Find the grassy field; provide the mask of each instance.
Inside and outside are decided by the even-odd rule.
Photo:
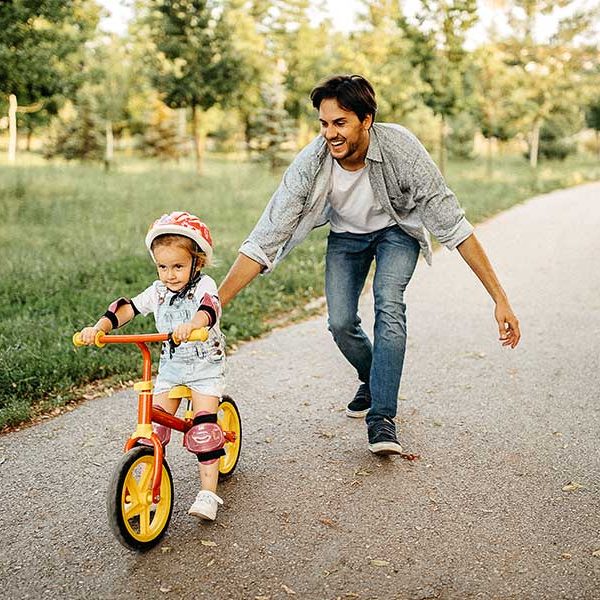
[[[37,413],[73,401],[84,384],[109,377],[125,380],[140,376],[138,349],[116,346],[104,351],[72,348],[71,333],[94,322],[113,298],[136,294],[154,279],[154,269],[142,242],[149,223],[161,213],[179,209],[196,213],[211,226],[218,263],[208,272],[219,283],[280,179],[260,164],[208,159],[204,176],[199,177],[186,165],[161,165],[157,163],[130,161],[108,175],[97,166],[49,164],[36,160],[20,166],[0,165],[0,340],[0,429],[26,421]],[[326,227],[315,233],[270,276],[261,278],[241,294],[226,310],[222,325],[230,343],[260,335],[270,328],[276,318],[301,307],[323,293],[323,252]],[[540,192],[600,178],[600,163],[579,157],[562,163],[542,164],[534,177],[524,159],[512,158],[497,164],[492,177],[486,177],[484,162],[451,162],[447,178],[474,223]],[[138,318],[126,331],[153,331],[153,318]]]

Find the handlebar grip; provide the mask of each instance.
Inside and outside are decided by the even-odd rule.
[[[187,342],[193,342],[197,341],[204,342],[208,339],[209,335],[208,328],[204,327],[192,330],[188,339]],[[173,333],[172,337],[173,341],[177,346],[182,342],[178,339]]]
[[[98,333],[96,334],[94,342],[97,347],[101,348],[105,346],[107,344],[103,343],[102,343],[101,339],[106,335],[103,331],[98,331]]]
[[[76,332],[72,338],[72,342],[75,347],[81,347],[87,345],[83,341],[81,336],[81,332]],[[94,342],[96,346],[100,348],[105,346],[106,344],[101,341],[102,337],[106,334],[104,332],[98,331],[95,337],[95,341]]]
[[[205,327],[201,327],[203,328],[196,329],[192,331],[187,341],[197,341],[204,342],[208,339],[209,335],[209,330]]]

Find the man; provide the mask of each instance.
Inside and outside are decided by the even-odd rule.
[[[220,287],[219,294],[223,306],[260,273],[269,271],[315,227],[330,222],[326,259],[326,293],[330,330],[339,349],[356,370],[361,383],[346,412],[349,417],[366,417],[370,450],[377,454],[400,454],[402,449],[397,439],[394,421],[406,344],[406,325],[404,292],[411,278],[420,251],[431,264],[430,232],[449,249],[456,248],[493,298],[502,346],[516,347],[520,338],[518,321],[486,255],[457,201],[428,154],[415,136],[399,125],[374,123],[377,106],[372,85],[360,75],[331,77],[313,89],[310,96],[321,125],[320,135],[299,153],[285,173],[279,186]],[[373,284],[375,319],[373,345],[362,329],[357,311],[359,298],[373,259],[376,265]]]

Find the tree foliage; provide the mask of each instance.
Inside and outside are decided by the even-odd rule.
[[[96,28],[100,14],[98,5],[91,0],[40,0],[33,2],[22,0],[8,0],[0,3],[0,90],[4,95],[15,94],[20,104],[28,104],[41,100],[47,100],[46,109],[56,113],[57,98],[70,97],[82,82],[80,67],[84,42],[91,38]]]
[[[201,170],[203,147],[200,111],[209,109],[217,103],[226,104],[234,90],[241,71],[241,58],[237,54],[233,45],[230,24],[225,17],[224,3],[210,0],[148,0],[147,9],[142,16],[142,32],[147,33],[155,51],[152,79],[157,90],[162,93],[164,102],[171,108],[191,108],[198,171]]]

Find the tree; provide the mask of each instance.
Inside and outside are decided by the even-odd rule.
[[[511,64],[519,68],[520,74],[520,88],[525,91],[522,122],[529,130],[529,159],[532,169],[537,167],[540,143],[540,134],[545,122],[555,120],[558,114],[571,114],[571,118],[576,119],[575,113],[579,110],[584,74],[583,64],[586,50],[575,46],[573,42],[575,38],[590,29],[594,21],[597,10],[574,12],[570,18],[560,21],[556,32],[547,40],[536,40],[536,23],[540,16],[574,4],[573,0],[512,0],[509,4],[509,13],[513,34],[504,44],[504,50],[510,57]]]
[[[438,165],[443,174],[445,170],[446,152],[447,119],[466,108],[470,96],[468,72],[469,64],[469,56],[464,47],[465,35],[477,20],[477,7],[476,0],[419,0],[420,7],[414,19],[410,20],[404,16],[399,19],[399,23],[407,38],[413,44],[410,56],[413,67],[418,71],[422,80],[427,84],[428,88],[423,94],[423,101],[440,117],[439,154]]]
[[[598,158],[600,161],[600,97],[588,105],[586,110],[585,117],[587,126],[594,130],[595,134],[596,148]]]
[[[378,103],[378,119],[401,122],[418,107],[422,105],[421,97],[429,88],[425,85],[410,59],[412,44],[400,26],[403,16],[398,3],[387,0],[370,0],[365,2],[366,12],[362,18],[360,30],[350,35],[350,41],[340,47],[339,52],[345,64],[354,64],[355,72],[365,75],[372,83],[377,93]]]
[[[260,110],[251,122],[250,133],[251,147],[259,152],[262,157],[269,161],[270,166],[273,171],[283,163],[282,158],[285,144],[291,140],[293,132],[293,121],[284,107],[285,97],[285,90],[282,82],[285,72],[285,64],[281,59],[278,66],[274,72],[270,83],[263,83],[263,96],[264,108]]]
[[[157,158],[161,160],[174,159],[178,159],[181,154],[181,140],[177,130],[177,116],[174,110],[170,109],[157,98],[154,103],[152,112],[150,116],[150,124],[145,133],[143,140],[143,150],[145,155]]]
[[[46,102],[46,110],[57,110],[59,103],[57,99],[69,98],[81,83],[79,75],[79,56],[85,42],[94,34],[101,10],[93,0],[40,0],[33,2],[22,0],[12,0],[0,3],[0,92],[7,96],[14,96],[13,104],[14,110],[18,110],[17,105],[33,105]],[[16,119],[12,118],[10,149],[16,148]]]
[[[148,11],[143,17],[143,31],[148,33],[156,52],[155,73],[153,77],[154,86],[163,94],[165,103],[171,108],[192,108],[192,123],[197,171],[201,173],[203,150],[203,133],[201,129],[201,112],[219,103],[225,103],[237,86],[241,60],[234,50],[231,38],[231,30],[223,12],[223,2],[204,0],[148,0]]]
[[[488,147],[487,156],[487,170],[488,176],[492,176],[493,145],[494,139],[503,140],[508,140],[516,135],[519,112],[519,102],[518,73],[515,68],[507,64],[508,59],[499,46],[491,44],[478,48],[474,53],[474,62],[476,71],[474,96],[475,113],[482,135],[486,138]]]
[[[53,130],[44,149],[44,154],[47,159],[58,155],[68,160],[99,161],[103,158],[105,145],[103,124],[99,116],[95,99],[85,88],[81,88],[75,101],[77,104],[68,103],[63,109],[59,117],[54,124]]]

